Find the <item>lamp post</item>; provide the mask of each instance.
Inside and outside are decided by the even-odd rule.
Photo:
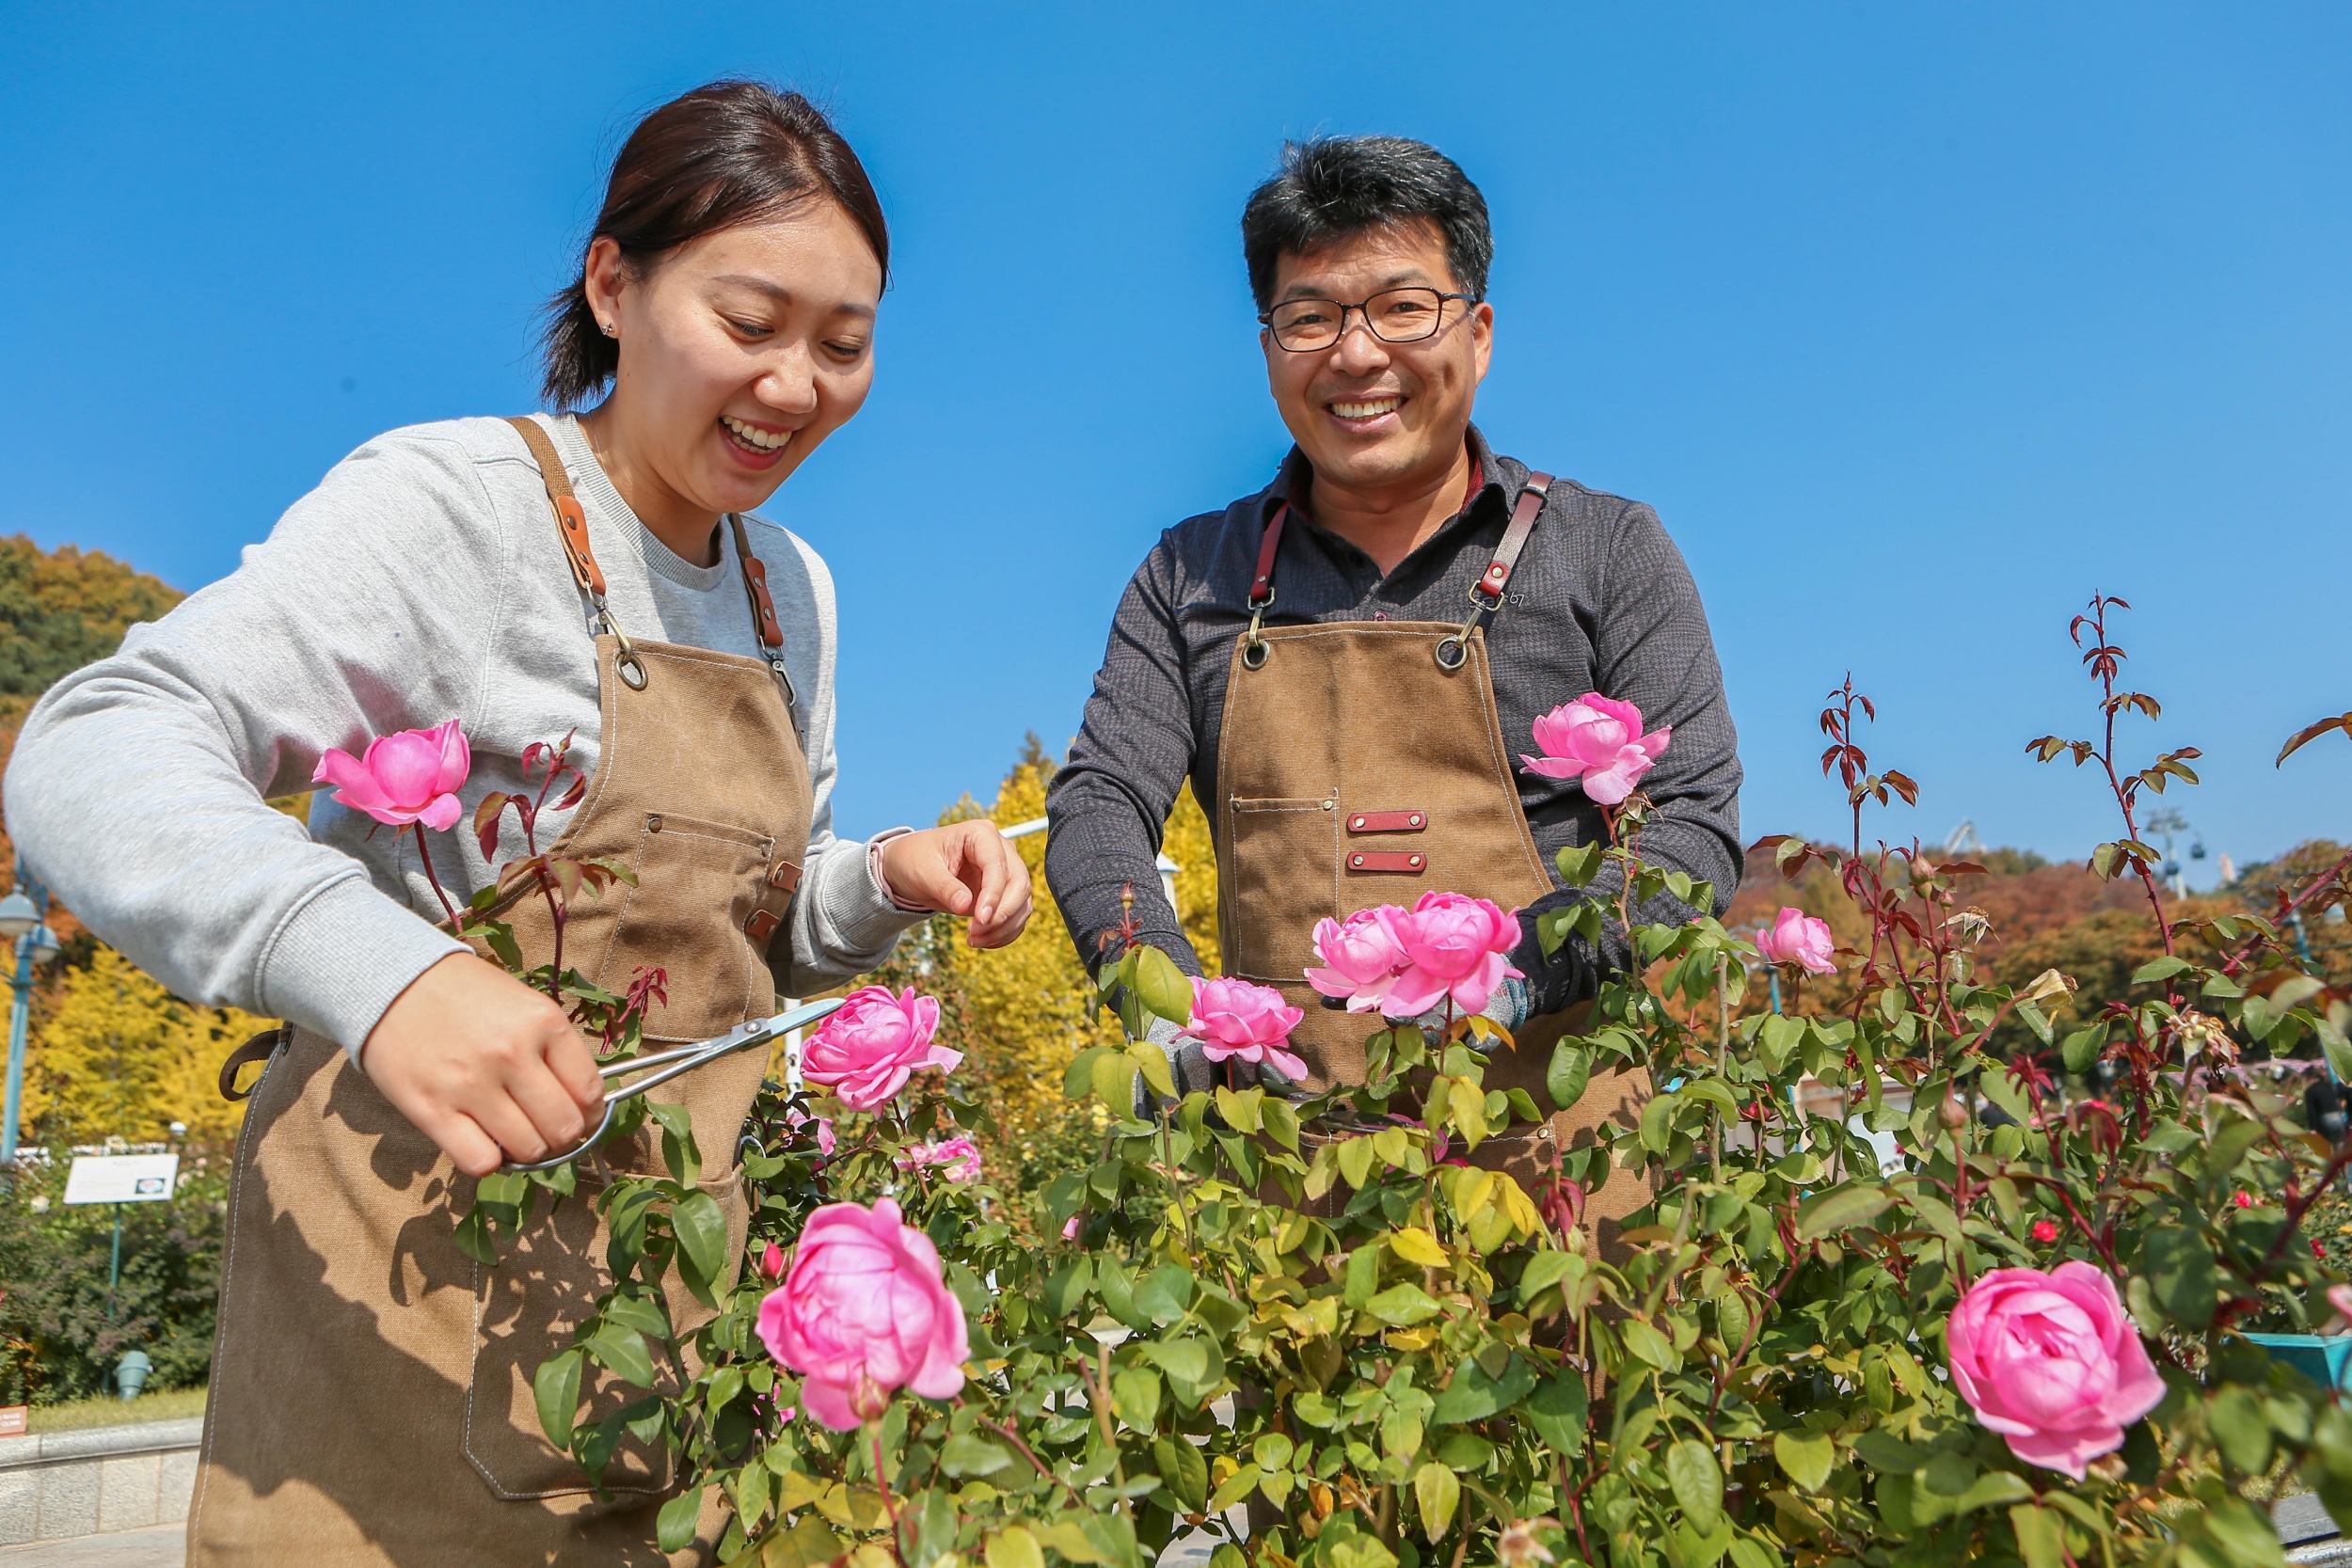
[[[49,901],[47,890],[19,866],[16,889],[0,901],[0,938],[12,945],[15,962],[7,978],[13,991],[4,1102],[0,1107],[0,1171],[13,1171],[17,1152],[31,990],[36,970],[56,958],[59,946],[45,924]]]

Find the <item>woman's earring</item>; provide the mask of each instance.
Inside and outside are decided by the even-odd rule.
[[[603,332],[607,337],[617,338],[617,330],[611,323],[600,324]]]

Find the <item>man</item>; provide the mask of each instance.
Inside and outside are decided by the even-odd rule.
[[[1132,889],[1134,936],[1199,969],[1153,870],[1162,822],[1187,774],[1214,826],[1226,971],[1281,989],[1307,1015],[1292,1041],[1314,1085],[1359,1081],[1371,1019],[1325,1007],[1305,981],[1316,920],[1448,889],[1519,911],[1515,981],[1488,1008],[1522,1037],[1487,1070],[1488,1086],[1529,1085],[1537,1098],[1562,1015],[1628,959],[1622,931],[1542,954],[1535,917],[1580,894],[1558,886],[1555,853],[1604,836],[1602,809],[1575,783],[1521,770],[1535,718],[1591,690],[1639,707],[1647,730],[1672,726],[1671,743],[1640,785],[1655,805],[1641,840],[1645,859],[1713,883],[1720,912],[1739,873],[1736,739],[1704,613],[1686,567],[1650,508],[1541,475],[1491,451],[1470,419],[1495,344],[1496,311],[1484,296],[1492,246],[1484,198],[1450,159],[1409,139],[1364,136],[1296,144],[1249,200],[1241,225],[1271,394],[1296,445],[1267,489],[1167,531],[1125,590],[1081,733],[1049,796],[1048,879],[1083,955],[1093,962]],[[1576,1111],[1534,1131],[1519,1153],[1538,1170],[1597,1122],[1637,1114],[1645,1080],[1597,1077]],[[1601,1208],[1627,1212],[1648,1196],[1628,1181]],[[1207,1086],[1201,1063],[1178,1059],[1187,1086]],[[1650,919],[1688,918],[1677,906],[1643,911]]]

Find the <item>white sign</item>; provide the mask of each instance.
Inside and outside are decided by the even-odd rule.
[[[73,1157],[63,1199],[67,1205],[169,1200],[173,1196],[180,1157],[177,1153]]]

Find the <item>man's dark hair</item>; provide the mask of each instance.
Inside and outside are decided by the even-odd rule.
[[[1251,193],[1241,221],[1245,254],[1253,294],[1261,310],[1269,308],[1279,257],[1305,253],[1324,244],[1372,230],[1426,219],[1443,237],[1449,267],[1462,292],[1483,300],[1493,249],[1486,205],[1480,191],[1453,161],[1426,144],[1396,136],[1324,137],[1285,144],[1279,170]]]

